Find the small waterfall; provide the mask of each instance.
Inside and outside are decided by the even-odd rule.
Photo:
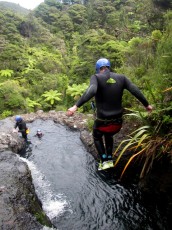
[[[28,160],[24,158],[21,158],[22,160],[26,162],[28,166],[31,171],[32,177],[36,192],[43,205],[43,209],[49,218],[52,219],[58,216],[64,212],[66,208],[69,208],[69,204],[65,198],[63,194],[55,194],[51,189],[51,185],[46,179],[44,175],[39,171],[37,167],[33,162]]]

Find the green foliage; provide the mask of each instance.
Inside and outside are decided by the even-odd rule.
[[[19,15],[23,15],[23,16],[28,14],[29,12],[30,11],[22,7],[15,3],[3,1],[1,1],[0,4],[0,8],[5,10],[9,10]]]
[[[164,17],[167,19],[168,23],[167,22],[166,32],[163,33],[163,35],[156,45],[155,57],[154,62],[152,67],[145,78],[146,83],[148,90],[149,94],[150,93],[156,107],[156,108],[160,109],[164,109],[170,107],[171,99],[171,95],[170,91],[163,92],[167,89],[172,85],[172,42],[171,38],[172,34],[172,30],[170,25],[172,25],[172,16],[170,19],[170,13],[166,13],[168,14]]]
[[[8,117],[12,115],[12,111],[6,110],[5,109],[1,115],[0,113],[0,119],[6,119],[4,118]]]
[[[8,77],[10,78],[14,72],[15,71],[7,69],[5,70],[0,70],[0,77],[5,77],[6,80]]]
[[[26,99],[26,106],[27,112],[34,112],[38,107],[40,109],[41,108],[41,104],[36,101],[32,100],[28,97]]]
[[[4,110],[14,111],[20,108],[24,110],[25,108],[25,97],[23,96],[27,95],[27,90],[26,90],[20,86],[18,82],[14,80],[9,80],[2,83],[1,82],[0,91],[0,113],[3,113]]]
[[[34,215],[37,221],[43,225],[46,226],[53,227],[51,225],[47,219],[46,214],[42,211],[38,210],[35,214],[34,212]]]
[[[68,86],[67,91],[66,91],[68,95],[69,95],[75,99],[75,100],[79,99],[79,98],[85,91],[88,87],[89,86],[85,83],[81,84],[78,85],[74,84],[72,86]]]
[[[142,38],[138,37],[133,37],[128,43],[131,48],[138,48],[139,46],[142,42]]]
[[[55,110],[58,111],[67,111],[67,107],[64,105],[56,105]]]
[[[161,73],[162,75],[163,73],[163,78],[168,78],[170,80],[172,72],[172,52],[171,54],[172,48],[172,39],[170,38],[172,35],[172,29],[168,28],[166,29],[168,29],[167,33],[164,34],[161,40],[158,45],[157,52],[157,66]],[[172,23],[171,24],[172,26]],[[170,82],[171,84],[171,81]],[[168,86],[168,83],[167,84]]]
[[[160,30],[155,30],[153,31],[152,32],[152,39],[158,41],[156,40],[160,40],[162,38],[162,34]]]
[[[0,63],[1,69],[5,70],[8,69],[15,71],[16,71],[20,68],[20,64],[18,63],[20,63],[23,52],[23,50],[22,48],[10,43],[7,43],[3,49],[2,49],[0,57]]]
[[[58,26],[59,28],[63,33],[66,37],[70,37],[70,35],[74,30],[74,28],[73,23],[71,19],[67,13],[62,13],[60,16],[59,20],[58,21]]]
[[[49,90],[51,91],[46,91],[43,95],[42,93],[42,97],[46,98],[43,100],[50,102],[50,104],[53,108],[53,104],[54,105],[56,101],[61,101],[61,98],[59,96],[63,95],[56,90]]]
[[[53,6],[57,8],[62,9],[62,3],[61,5],[60,1],[54,0],[44,0],[44,3],[50,6]]]
[[[112,65],[112,70],[113,68],[115,69],[121,67],[123,63],[123,55],[126,49],[126,43],[123,41],[117,41],[112,40],[108,41],[102,45],[100,49],[103,57],[105,57],[109,58],[110,61],[111,59]]]
[[[123,140],[113,154],[115,156],[119,151],[119,153],[115,162],[115,167],[117,165],[124,154],[128,151],[132,152],[133,153],[126,164],[121,174],[121,178],[122,178],[127,169],[133,160],[136,158],[140,159],[142,163],[142,168],[140,174],[140,178],[144,177],[145,175],[149,173],[155,160],[159,159],[165,154],[170,155],[168,156],[172,157],[172,132],[170,128],[171,127],[168,127],[164,128],[166,121],[169,125],[171,123],[172,125],[172,119],[168,120],[164,120],[162,114],[161,117],[161,121],[160,121],[156,119],[153,124],[150,121],[150,117],[146,118],[142,113],[136,112],[137,113],[128,114],[129,116],[133,116],[137,118],[142,119],[145,124],[145,121],[148,125],[143,126],[134,131],[130,134],[128,139]],[[156,116],[158,114],[156,110],[155,112]],[[172,112],[172,105],[170,109]],[[168,111],[169,107],[165,110]],[[120,150],[121,146],[123,148]],[[165,112],[164,110],[163,113]]]
[[[93,118],[89,118],[87,121],[87,127],[90,132],[92,132],[93,128],[94,120]]]
[[[68,10],[68,12],[73,22],[74,26],[76,25],[80,25],[83,24],[83,23],[86,19],[87,16],[86,11],[86,7],[80,4],[73,4],[75,5],[71,5]]]
[[[11,44],[12,43],[15,44],[19,44],[22,40],[21,36],[18,33],[18,26],[21,22],[22,20],[22,16],[18,14],[17,14],[10,10],[6,10],[0,9],[0,22],[1,34],[4,35],[5,39],[9,40]]]

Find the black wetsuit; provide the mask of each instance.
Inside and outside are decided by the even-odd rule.
[[[118,132],[121,128],[122,124],[122,115],[123,111],[122,104],[122,98],[124,89],[128,90],[132,94],[146,107],[149,105],[148,102],[137,86],[130,81],[126,76],[114,73],[107,70],[105,72],[98,74],[92,76],[90,82],[90,86],[78,101],[75,106],[79,107],[82,106],[85,102],[89,101],[93,97],[95,97],[96,107],[96,119],[94,124],[93,131],[94,142],[101,159],[103,154],[112,155],[113,141],[113,135]],[[105,143],[106,149],[105,151],[102,138],[103,134],[105,138]]]
[[[43,133],[36,133],[36,135],[34,135],[40,139],[43,137]]]
[[[27,139],[27,133],[26,132],[27,128],[26,123],[22,120],[18,122],[17,121],[14,128],[16,129],[18,126],[19,131],[17,132],[21,132],[22,136],[26,141]]]
[[[122,104],[122,97],[124,89],[126,89],[131,93],[146,107],[148,106],[148,102],[137,86],[132,83],[128,78],[123,75],[116,74],[112,72],[107,71],[102,74],[97,74],[92,76],[90,81],[90,85],[86,92],[83,95],[76,104],[78,108],[93,97],[95,96],[96,105],[97,113],[97,117],[101,119],[107,119],[112,117],[121,116],[123,111]],[[114,79],[114,83],[107,83],[107,82],[110,78]]]

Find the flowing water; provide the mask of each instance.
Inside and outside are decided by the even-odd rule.
[[[31,143],[26,152],[21,152],[22,159],[27,162],[32,173],[33,180],[38,196],[42,202],[44,210],[58,230],[155,230],[166,230],[167,228],[163,224],[157,209],[152,210],[145,207],[144,202],[140,193],[134,185],[126,186],[119,183],[115,180],[111,173],[97,171],[97,165],[91,154],[86,151],[81,141],[79,132],[70,130],[66,127],[55,123],[51,120],[45,121],[38,119],[29,125],[30,131],[29,138]],[[35,135],[37,129],[41,129],[44,135],[40,141]]]

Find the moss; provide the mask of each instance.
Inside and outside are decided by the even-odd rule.
[[[29,212],[32,213],[32,214],[41,225],[51,227],[53,226],[49,218],[45,213],[42,208],[42,204],[38,197],[37,196],[34,190],[35,189],[31,189],[31,191],[26,191],[26,199],[28,200],[29,204]]]
[[[87,127],[90,132],[92,132],[94,121],[94,119],[93,118],[89,118],[87,121],[86,127]]]
[[[42,211],[35,213],[34,215],[39,223],[46,226],[51,227],[52,227],[52,225],[48,219],[47,218],[46,214]]]

